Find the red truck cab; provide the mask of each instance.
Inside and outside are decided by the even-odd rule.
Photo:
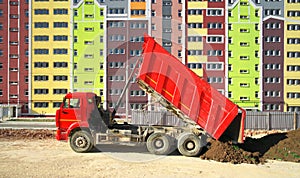
[[[59,140],[67,140],[69,135],[71,131],[82,128],[87,128],[89,127],[88,120],[91,113],[96,107],[96,101],[97,95],[93,93],[89,92],[76,92],[74,93],[68,93],[63,99],[63,101],[60,107],[61,108],[56,111],[56,124],[57,130],[56,139]]]

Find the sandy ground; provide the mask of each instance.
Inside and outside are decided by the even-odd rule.
[[[53,139],[39,140],[16,140],[0,139],[0,177],[98,177],[189,177],[227,177],[236,178],[247,177],[252,178],[257,177],[261,177],[265,178],[270,177],[274,178],[278,177],[300,177],[300,163],[273,161],[269,161],[265,165],[242,164],[234,165],[234,164],[203,160],[199,158],[193,158],[176,155],[166,156],[160,156],[152,155],[144,151],[136,152],[134,148],[127,150],[115,152],[101,152],[97,151],[90,153],[79,154],[72,151],[67,142],[60,142]]]

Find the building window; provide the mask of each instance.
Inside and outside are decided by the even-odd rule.
[[[34,81],[48,81],[49,80],[49,76],[45,75],[35,75],[34,77]]]
[[[300,30],[300,24],[289,24],[287,27],[288,30],[291,31],[296,31]]]
[[[300,99],[300,93],[298,92],[288,92],[287,94],[287,98],[292,99]]]
[[[287,85],[300,85],[300,79],[287,79]]]
[[[188,42],[202,42],[202,36],[188,36]]]
[[[193,69],[202,69],[202,64],[200,63],[188,63],[188,68]]]
[[[300,71],[300,65],[288,65],[287,67],[287,71],[298,72]]]
[[[53,77],[53,81],[67,81],[68,80],[68,76],[64,75],[54,75]]]
[[[288,44],[300,44],[300,38],[288,38],[287,41]]]
[[[223,83],[223,78],[219,77],[208,77],[207,80],[208,83]]]
[[[265,26],[266,29],[280,29],[281,28],[281,24],[279,23],[266,23]],[[300,26],[299,24],[299,28],[300,30]],[[289,28],[289,25],[288,26]]]
[[[68,41],[68,36],[64,35],[54,35],[53,38],[54,41]]]
[[[188,55],[190,56],[199,55],[203,55],[203,51],[201,50],[188,50]]]
[[[48,108],[49,104],[48,102],[34,102],[34,108]]]
[[[280,97],[280,91],[265,91],[264,94],[265,97]]]
[[[188,23],[188,28],[193,28],[191,29],[198,28],[203,28],[203,23]]]
[[[208,9],[207,12],[207,16],[223,16],[223,9]]]
[[[68,23],[66,22],[54,22],[53,25],[54,28],[67,28],[68,27]]]
[[[280,16],[281,14],[281,10],[279,9],[266,9],[264,10],[265,12],[266,17],[267,16],[271,15],[276,16]]]
[[[145,13],[146,11],[142,9],[137,10],[136,8],[135,10],[131,10],[131,15],[145,15]]]
[[[240,83],[240,87],[249,87],[251,85],[248,83]]]
[[[223,70],[223,63],[207,63],[206,65],[206,69],[209,70]]]
[[[188,15],[202,15],[203,10],[201,9],[188,9]]]
[[[178,10],[178,17],[182,17],[182,10]]]
[[[111,14],[125,14],[125,9],[123,8],[109,8],[108,13]]]
[[[48,15],[49,14],[49,10],[47,9],[35,9],[34,12],[35,15]]]
[[[265,56],[280,56],[280,50],[266,50],[265,52]]]
[[[62,8],[64,9],[53,9],[53,14],[56,15],[68,14],[68,9]]]
[[[49,89],[34,89],[34,94],[48,94],[49,93]]]
[[[49,23],[47,22],[35,22],[34,24],[34,28],[49,28]]]
[[[104,16],[104,10],[102,9],[100,9],[100,16]]]
[[[264,78],[265,83],[280,83],[280,78],[278,77],[268,77]]]
[[[207,53],[208,56],[223,56],[223,51],[221,50],[208,50]]]
[[[39,55],[48,55],[49,53],[49,49],[34,49],[34,54]]]
[[[49,36],[45,35],[41,36],[34,36],[34,41],[49,41]]]
[[[300,17],[300,11],[287,11],[287,16],[290,17]]]
[[[300,52],[287,52],[287,57],[290,58],[300,58]]]
[[[265,64],[265,69],[268,70],[280,70],[280,64]]]
[[[240,33],[249,33],[249,31],[251,30],[242,28],[241,30],[240,28]]]
[[[85,31],[90,32],[94,31],[94,28],[90,27],[87,27],[86,26]]]
[[[207,36],[207,43],[223,43],[223,37],[221,36]]]
[[[208,29],[222,29],[223,28],[223,24],[221,23],[208,23],[207,26]],[[230,25],[228,23],[228,28],[230,31],[230,27],[229,29]]]
[[[240,99],[240,101],[249,101],[249,97],[241,96]]]
[[[61,106],[62,102],[53,102],[53,108],[59,108]]]
[[[54,62],[53,65],[54,68],[67,68],[68,67],[68,63],[66,62]]]
[[[66,89],[53,89],[53,94],[67,94],[68,90]]]
[[[68,49],[63,49],[65,48],[59,49],[60,48],[56,48],[53,50],[53,54],[68,54]]]

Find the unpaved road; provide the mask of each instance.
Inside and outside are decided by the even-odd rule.
[[[0,141],[0,177],[98,177],[189,177],[224,177],[237,178],[244,177],[255,178],[259,177],[266,178],[270,177],[274,178],[289,177],[300,177],[300,163],[273,161],[269,161],[265,165],[242,164],[234,165],[234,164],[203,160],[199,158],[192,158],[175,155],[167,156],[159,156],[151,155],[145,152],[139,153],[130,150],[119,152],[96,152],[83,154],[79,154],[72,151],[67,143],[63,142],[59,142],[53,139],[37,140],[10,140],[2,138]]]

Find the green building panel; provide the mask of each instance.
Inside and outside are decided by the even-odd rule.
[[[73,8],[73,51],[74,49],[73,60],[74,67],[73,74],[73,87],[74,91],[94,92],[98,95],[103,95],[105,79],[104,80],[105,72],[104,64],[105,56],[104,52],[105,50],[105,8],[100,6],[96,1],[90,0],[86,0],[82,3]]]
[[[261,51],[260,51],[262,43],[261,42],[261,24],[260,9],[247,1],[242,1],[238,3],[231,9],[229,9],[228,24],[228,49],[229,53],[228,60],[229,67],[228,74],[229,82],[228,86],[229,98],[234,102],[240,106],[247,109],[260,109],[260,71]]]

